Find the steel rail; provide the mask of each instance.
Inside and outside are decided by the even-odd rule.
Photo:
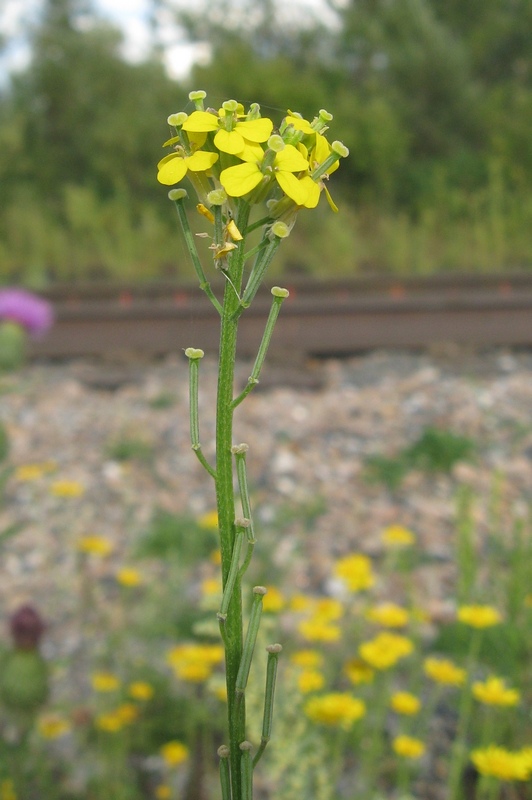
[[[419,348],[442,342],[452,342],[482,346],[532,346],[532,274],[516,273],[504,275],[440,275],[429,278],[380,277],[320,282],[298,277],[280,279],[290,291],[275,330],[271,346],[280,353],[289,351],[316,356],[344,356],[374,348]],[[199,289],[168,282],[135,286],[100,284],[57,286],[43,293],[54,305],[57,323],[43,339],[31,343],[30,357],[64,358],[132,351],[146,355],[163,354],[195,345],[209,351],[217,347],[219,322],[217,313]],[[271,299],[265,288],[242,317],[238,354],[245,357],[254,355],[259,344]]]

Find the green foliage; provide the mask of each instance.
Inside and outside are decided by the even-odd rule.
[[[109,444],[107,448],[107,455],[112,459],[119,461],[127,461],[132,460],[145,461],[149,461],[153,458],[154,450],[153,445],[144,439],[136,436],[122,436]]]
[[[207,556],[217,545],[217,537],[214,531],[202,528],[194,518],[183,515],[176,515],[163,510],[157,510],[154,514],[149,528],[139,541],[137,548],[137,556],[141,558],[168,558],[172,556],[178,559],[183,566],[190,565]]]

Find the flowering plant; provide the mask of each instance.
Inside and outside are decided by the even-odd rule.
[[[210,222],[211,267],[220,270],[226,282],[222,301],[213,292],[192,235],[184,203],[188,193],[182,188],[172,188],[168,196],[174,201],[185,240],[199,283],[221,318],[216,420],[216,461],[212,465],[201,449],[198,413],[199,364],[205,352],[192,346],[186,349],[190,372],[190,426],[192,449],[215,483],[221,551],[223,595],[217,617],[225,653],[228,706],[228,744],[219,748],[222,800],[251,800],[253,789],[253,771],[270,738],[277,661],[282,646],[276,643],[267,647],[268,657],[261,742],[254,757],[251,743],[247,740],[245,696],[266,588],[255,586],[247,627],[244,634],[241,583],[253,555],[255,536],[246,472],[247,444],[233,443],[233,418],[235,410],[257,384],[282,302],[289,294],[285,288],[272,287],[272,305],[251,374],[244,389],[235,397],[233,393],[238,324],[241,316],[251,304],[282,241],[289,236],[301,208],[316,208],[323,191],[333,211],[337,211],[325,184],[348,150],[341,142],[329,142],[325,135],[332,116],[322,109],[311,122],[289,111],[276,129],[272,120],[261,116],[259,104],[252,104],[247,111],[236,100],[226,100],[218,110],[204,108],[205,92],[196,90],[188,95],[196,110],[172,114],[168,119],[173,135],[162,145],[173,149],[158,164],[158,181],[171,187],[188,178],[198,197],[197,211]],[[246,239],[254,231],[262,232],[259,244],[249,248]],[[234,481],[235,474],[242,514],[237,514]],[[262,207],[254,220],[251,216]]]
[[[12,369],[20,365],[24,358],[26,334],[36,338],[45,334],[53,323],[53,311],[49,302],[26,290],[15,288],[0,289],[0,369]]]

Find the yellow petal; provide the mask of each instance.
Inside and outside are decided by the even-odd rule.
[[[279,171],[275,173],[277,181],[284,193],[293,200],[298,205],[304,205],[308,196],[308,189],[290,172]]]
[[[218,129],[218,117],[210,112],[200,111],[194,111],[187,119],[181,128],[187,131],[196,132],[213,131]]]
[[[259,119],[240,122],[236,124],[235,128],[243,137],[252,142],[259,143],[267,141],[273,129],[273,122],[268,118],[259,118]]]
[[[164,185],[172,185],[179,182],[185,177],[187,170],[187,166],[184,159],[177,155],[171,155],[159,162],[159,171],[157,176],[157,180]]]
[[[219,158],[218,154],[199,150],[194,153],[190,156],[185,158],[187,168],[194,172],[199,172],[208,170]]]
[[[288,115],[285,119],[285,121],[288,125],[292,125],[296,130],[304,132],[306,134],[311,134],[315,133],[314,129],[312,128],[310,123],[306,120],[292,115]]]
[[[220,175],[220,181],[226,192],[229,196],[240,197],[246,194],[258,185],[262,178],[262,173],[256,164],[244,162],[235,166],[230,167],[222,171]]]
[[[238,241],[243,240],[243,237],[235,223],[233,219],[230,219],[226,226],[227,231],[228,233],[234,241]]]
[[[291,172],[296,172],[308,170],[309,166],[308,162],[300,152],[293,145],[286,145],[283,150],[276,154],[274,164],[281,170]]]
[[[201,203],[197,204],[196,209],[201,215],[205,217],[212,223],[214,223],[215,218],[211,211],[210,211],[204,204]]]
[[[169,146],[174,144],[180,141],[180,137],[178,136],[174,136],[163,143],[162,147]]]
[[[245,143],[243,137],[236,131],[227,131],[222,129],[217,132],[214,138],[214,144],[220,151],[235,155],[240,153],[244,149]]]
[[[304,176],[300,181],[301,184],[307,192],[307,197],[303,205],[308,208],[315,208],[318,204],[320,196],[320,186],[309,176]]]
[[[326,197],[328,203],[333,212],[338,213],[339,209],[338,208],[334,202],[326,186],[323,186]]]
[[[242,159],[244,161],[260,164],[264,156],[264,151],[260,144],[253,143],[245,140],[245,146],[243,150],[238,154],[238,158]]]

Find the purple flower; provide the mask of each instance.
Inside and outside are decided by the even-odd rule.
[[[49,302],[26,290],[14,288],[0,290],[0,320],[8,320],[20,324],[33,336],[37,337],[42,335],[53,325],[53,310]]]

